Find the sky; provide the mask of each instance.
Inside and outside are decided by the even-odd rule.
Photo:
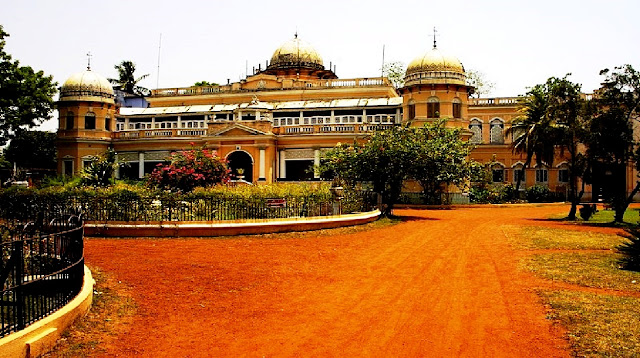
[[[571,72],[570,80],[581,84],[584,92],[591,93],[603,81],[598,71],[628,63],[640,70],[640,25],[636,22],[640,11],[640,0],[569,1],[565,0],[509,1],[488,0],[428,1],[381,1],[327,0],[318,2],[278,0],[260,1],[166,1],[22,0],[0,0],[0,23],[10,35],[5,50],[22,64],[45,72],[61,85],[69,76],[87,68],[87,52],[91,53],[91,69],[108,78],[116,77],[114,66],[124,60],[134,61],[139,75],[150,74],[140,85],[149,88],[187,87],[198,81],[224,83],[244,78],[246,72],[270,59],[274,51],[296,33],[318,51],[328,68],[330,62],[336,66],[336,74],[341,78],[375,77],[380,75],[384,47],[385,62],[399,61],[405,64],[432,48],[434,27],[439,50],[459,58],[465,68],[481,72],[487,81],[496,84],[488,97],[523,95],[528,88],[553,76],[561,77]],[[41,127],[46,130],[56,130],[56,123],[53,119]]]

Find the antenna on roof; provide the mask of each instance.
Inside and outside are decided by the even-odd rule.
[[[384,77],[384,73],[385,57],[385,46],[383,43],[382,56],[382,60],[381,73],[381,77]]]
[[[156,90],[157,89],[159,88],[159,83],[160,65],[161,46],[162,33],[161,35],[161,32],[159,38],[158,55],[157,74]]]
[[[90,70],[91,64],[91,59],[92,55],[90,51],[86,54],[88,61],[87,70]]]

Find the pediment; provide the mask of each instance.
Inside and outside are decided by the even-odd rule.
[[[260,135],[267,135],[268,133],[244,125],[238,124],[234,124],[224,129],[219,131],[212,134],[214,136],[239,136]]]

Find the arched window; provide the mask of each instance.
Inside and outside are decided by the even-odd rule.
[[[410,100],[408,104],[408,110],[407,108],[408,114],[408,120],[413,120],[415,117],[415,102],[412,100]]]
[[[89,112],[85,114],[85,124],[84,128],[87,129],[96,129],[96,117],[94,113],[93,112]]]
[[[74,127],[74,117],[75,117],[73,112],[67,112],[66,117],[65,129],[68,130],[72,130]]]
[[[493,119],[490,123],[490,143],[493,144],[503,144],[504,142],[504,134],[503,136],[504,128],[504,124],[501,120],[496,118],[497,119]]]
[[[472,137],[470,138],[470,142],[476,144],[481,144],[483,140],[482,137],[482,123],[480,120],[476,119],[472,119],[469,125],[469,129],[472,133]]]
[[[454,98],[452,101],[452,110],[453,118],[459,119],[457,118],[462,118],[461,111],[462,113],[462,103],[460,99],[458,98]]]
[[[440,116],[440,103],[438,98],[436,97],[432,97],[427,100],[427,117],[430,118],[439,118]]]
[[[517,184],[518,180],[522,183],[526,183],[526,173],[524,169],[524,167],[521,163],[517,163],[519,164],[514,165],[512,171],[513,169],[513,182]]]
[[[505,171],[504,167],[500,164],[496,164],[492,166],[492,181],[495,183],[501,183],[505,181]]]

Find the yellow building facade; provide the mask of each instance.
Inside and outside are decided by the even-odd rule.
[[[114,103],[114,91],[104,77],[89,70],[71,76],[62,86],[58,108],[60,121],[58,135],[58,171],[62,174],[77,174],[86,164],[89,157],[103,152],[111,146],[118,154],[118,159],[130,164],[118,173],[119,177],[142,178],[174,151],[190,148],[191,144],[217,150],[220,156],[229,160],[233,175],[242,167],[245,180],[255,183],[269,183],[279,181],[317,180],[319,176],[310,168],[320,163],[321,154],[340,142],[344,143],[363,138],[376,129],[405,124],[419,126],[427,122],[445,118],[447,126],[463,128],[469,140],[477,145],[470,157],[481,162],[497,161],[493,168],[493,181],[497,183],[513,183],[522,175],[525,187],[539,184],[561,193],[566,192],[569,178],[566,164],[560,156],[551,166],[541,166],[522,172],[523,157],[513,154],[511,148],[512,136],[504,134],[517,116],[518,98],[472,98],[474,88],[467,85],[465,69],[457,58],[444,54],[434,46],[408,64],[403,88],[395,88],[386,77],[339,79],[330,68],[326,68],[320,55],[314,48],[296,36],[276,49],[268,62],[242,81],[216,86],[153,89],[146,108],[128,108]]]

